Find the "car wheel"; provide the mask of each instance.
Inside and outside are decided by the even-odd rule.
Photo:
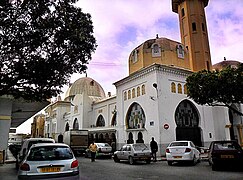
[[[197,160],[195,154],[192,161],[192,165],[196,165],[197,164]]]
[[[132,158],[130,155],[129,160],[129,164],[132,165],[134,164],[133,156]]]
[[[117,156],[118,155],[114,155],[114,159],[113,157],[114,161],[115,162],[120,162],[120,161]]]
[[[171,165],[172,167],[173,161],[167,161],[167,163],[170,167]]]
[[[151,160],[152,159],[147,159],[146,162],[148,164],[150,164]]]

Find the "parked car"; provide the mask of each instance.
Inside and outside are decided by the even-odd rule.
[[[136,143],[138,144],[127,144],[123,146],[120,150],[114,152],[114,154],[113,158],[115,162],[119,162],[121,160],[128,160],[130,165],[134,164],[135,161],[145,161],[148,165],[151,161],[151,152],[150,148],[145,145],[146,144],[140,143]]]
[[[243,151],[239,144],[235,141],[226,140],[224,141],[212,141],[209,148],[208,159],[209,163],[212,167],[213,172],[214,171],[218,169],[220,167],[228,167],[226,166],[233,167],[231,166],[239,167],[243,167]]]
[[[75,157],[71,149],[68,145],[61,143],[43,143],[39,144],[36,144],[32,146],[27,154],[24,158],[20,165],[18,173],[18,178],[21,179],[40,179],[38,178],[44,179],[42,178],[49,179],[59,177],[64,177],[69,176],[73,179],[78,179],[79,175],[79,166],[78,161]]]
[[[107,157],[111,158],[112,154],[112,147],[107,143],[95,143],[97,147],[96,157]],[[91,157],[91,151],[88,149],[87,148],[85,155],[85,157]]]
[[[192,141],[174,141],[170,143],[166,149],[166,157],[168,165],[172,165],[174,161],[175,162],[190,162],[194,165],[198,162],[200,162],[200,153]]]
[[[20,168],[19,167],[19,163],[20,164],[30,148],[33,144],[42,143],[55,143],[55,140],[50,138],[28,138],[30,139],[26,139],[23,143],[21,147],[21,149],[17,155],[16,162],[16,169]]]

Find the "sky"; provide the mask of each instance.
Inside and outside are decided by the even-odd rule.
[[[132,50],[147,40],[155,38],[157,34],[162,37],[181,42],[180,37],[178,14],[172,12],[171,0],[84,0],[79,0],[77,6],[81,8],[84,13],[89,13],[92,18],[94,29],[94,34],[98,46],[88,66],[87,76],[92,78],[102,86],[106,94],[110,91],[112,95],[116,94],[116,90],[113,83],[128,76],[128,57]],[[243,62],[242,52],[243,44],[243,0],[209,0],[209,4],[205,9],[211,56],[212,65],[224,60],[224,56],[228,60],[235,60]],[[17,133],[30,133],[30,125],[34,120],[31,118],[17,128]],[[71,78],[71,83],[80,78],[85,76],[85,74],[74,74]],[[64,85],[62,99],[68,87]]]

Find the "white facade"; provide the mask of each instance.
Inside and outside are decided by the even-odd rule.
[[[116,148],[120,148],[124,144],[128,142],[130,136],[132,135],[133,143],[136,143],[142,135],[142,142],[149,144],[152,136],[159,143],[159,156],[165,155],[165,149],[168,143],[177,139],[184,138],[196,141],[196,145],[207,146],[213,140],[217,140],[230,139],[230,135],[229,128],[226,126],[230,124],[229,118],[228,109],[224,107],[212,107],[199,105],[187,98],[186,90],[184,88],[186,77],[192,73],[190,71],[168,66],[153,64],[113,84],[118,88],[116,96],[105,98],[92,96],[88,96],[86,92],[74,96],[70,103],[63,101],[57,102],[49,106],[46,111],[50,110],[50,107],[55,105],[56,107],[52,109],[55,115],[46,119],[46,125],[51,122],[57,128],[49,128],[49,134],[55,134],[56,142],[58,136],[63,134],[69,124],[69,129],[88,129],[94,140],[99,141],[104,141],[110,143],[114,140],[116,141]],[[178,136],[177,130],[180,125],[177,124],[176,116],[182,115],[186,117],[179,118],[179,124],[182,122],[185,133],[189,136]],[[237,116],[234,120],[235,127],[242,122],[242,118]],[[191,129],[198,130],[201,133],[187,134]],[[188,108],[183,108],[180,104],[191,106]],[[239,139],[236,128],[236,139]],[[175,84],[175,90],[171,84]],[[197,140],[194,136],[200,136]],[[182,114],[187,110],[187,114]],[[75,120],[77,125],[75,128]],[[195,111],[192,113],[189,111]]]

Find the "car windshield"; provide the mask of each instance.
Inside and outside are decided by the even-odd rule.
[[[236,143],[228,142],[219,142],[214,144],[214,149],[217,150],[240,150],[241,149],[240,146],[239,147]]]
[[[170,145],[170,147],[175,146],[188,146],[188,142],[172,142]]]
[[[134,150],[138,151],[143,150],[141,151],[148,149],[146,150],[150,149],[144,144],[134,144],[133,146]]]
[[[110,147],[110,145],[106,143],[102,143],[100,144],[96,144],[100,147]]]
[[[41,147],[36,147],[32,148],[27,158],[28,161],[40,161],[57,160],[61,160],[72,159],[73,157],[73,155],[69,148],[64,146],[43,146]]]

